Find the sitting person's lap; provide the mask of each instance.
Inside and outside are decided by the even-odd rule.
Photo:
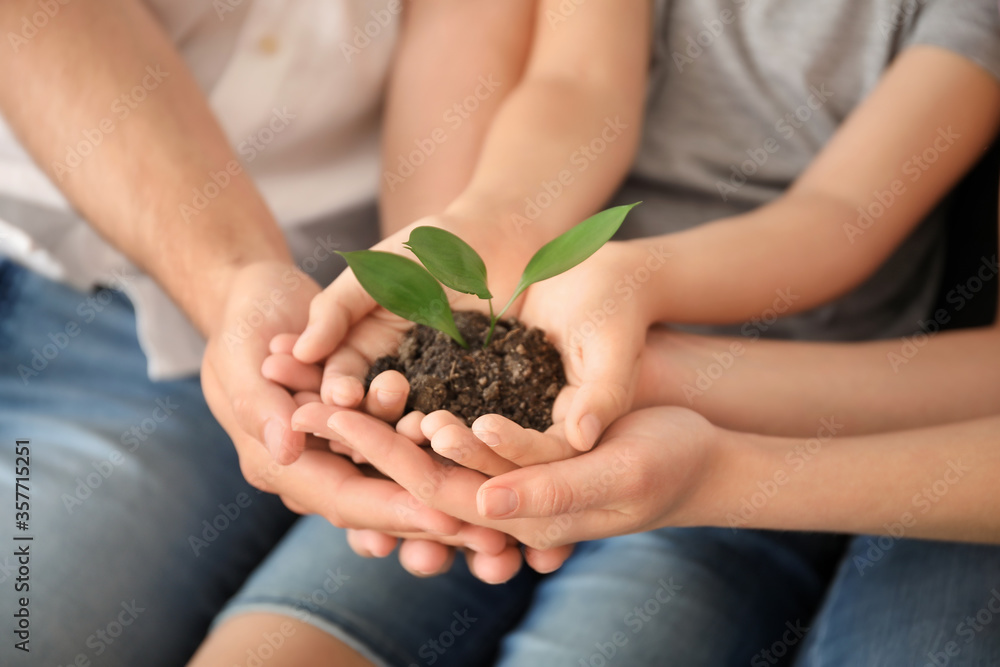
[[[96,664],[182,664],[196,648],[213,617],[295,519],[276,497],[256,492],[242,477],[232,445],[207,408],[197,378],[171,382],[151,382],[146,375],[146,360],[138,344],[132,307],[120,293],[106,290],[88,295],[49,281],[0,257],[0,438],[12,446],[2,447],[3,468],[14,470],[14,438],[31,439],[29,536],[31,535],[30,611],[32,622],[30,664],[71,664],[80,653]],[[3,497],[14,499],[14,475],[0,479]],[[11,619],[15,595],[4,595],[3,614]],[[8,578],[15,576],[10,555],[0,561]]]
[[[920,665],[953,640],[962,652],[949,658],[951,665],[993,664],[1000,649],[1000,630],[984,628],[968,646],[958,624],[988,606],[991,587],[1000,582],[1000,551],[998,547],[912,540],[893,540],[876,563],[869,552],[880,538],[714,528],[666,529],[581,544],[560,571],[544,577],[524,570],[507,584],[492,587],[473,578],[460,557],[448,574],[428,579],[413,578],[392,558],[373,560],[358,558],[348,547],[343,531],[314,516],[299,523],[257,571],[218,619],[219,624],[240,614],[262,612],[288,616],[322,629],[380,665],[566,665],[663,665],[783,664]],[[256,648],[263,655],[277,654],[263,637]]]

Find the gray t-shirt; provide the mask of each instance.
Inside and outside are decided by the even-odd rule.
[[[779,197],[817,155],[845,119],[874,88],[893,58],[910,45],[937,45],[969,58],[1000,79],[1000,16],[995,0],[834,0],[819,2],[792,0],[670,0],[658,2],[646,120],[639,154],[629,179],[615,198],[616,204],[641,200],[645,203],[631,213],[622,234],[624,238],[670,233],[757,207]],[[838,301],[782,320],[758,333],[781,338],[857,340],[904,335],[915,330],[934,302],[943,262],[943,211],[941,206],[921,224],[872,278]],[[718,333],[753,333],[744,326],[709,328]],[[756,156],[759,166],[742,164]]]

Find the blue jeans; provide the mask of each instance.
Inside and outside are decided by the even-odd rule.
[[[1000,665],[1000,548],[895,539],[713,529],[669,529],[582,544],[560,572],[543,577],[525,570],[504,586],[489,586],[475,580],[460,561],[446,576],[424,580],[407,575],[393,559],[363,560],[349,551],[342,531],[315,517],[295,521],[275,498],[255,492],[241,477],[230,441],[208,412],[196,380],[156,383],[148,381],[131,308],[122,295],[107,291],[86,295],[53,283],[0,259],[0,541],[0,612],[5,620],[0,642],[0,665],[68,665],[82,655],[94,665],[183,665],[212,622],[257,609],[292,615],[345,640],[382,665],[501,666],[656,665]],[[30,439],[30,529],[14,531],[15,439]],[[255,639],[244,664],[280,664],[280,635]],[[14,594],[20,573],[12,537],[30,535],[29,592]],[[21,595],[28,597],[31,653],[14,650]]]
[[[0,665],[70,665],[82,654],[93,665],[182,665],[192,655],[215,615],[295,520],[276,497],[259,493],[242,479],[232,443],[208,411],[197,379],[152,383],[146,376],[146,360],[137,342],[133,310],[123,295],[106,289],[88,295],[48,281],[0,257],[0,555]],[[30,439],[30,519],[27,531],[15,531],[34,540],[14,543],[15,439]],[[20,596],[28,597],[30,654],[15,649],[12,627]],[[19,566],[13,548],[30,544],[28,591],[14,593]]]

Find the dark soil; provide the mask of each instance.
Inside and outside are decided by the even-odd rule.
[[[489,317],[479,312],[463,311],[455,313],[456,324],[470,348],[464,350],[447,335],[423,325],[416,325],[405,336],[396,356],[385,356],[376,360],[366,377],[366,389],[376,375],[387,370],[397,370],[407,377],[411,387],[406,412],[416,410],[429,413],[442,408],[464,419],[469,426],[482,414],[500,414],[527,428],[543,431],[552,424],[551,414],[555,398],[566,382],[560,355],[554,346],[546,340],[543,330],[527,327],[515,319],[505,319],[498,323],[489,347],[484,350],[482,344],[488,330]]]

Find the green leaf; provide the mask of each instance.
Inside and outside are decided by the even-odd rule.
[[[487,285],[487,269],[482,259],[471,246],[454,234],[439,228],[427,226],[413,228],[408,241],[403,245],[415,254],[427,270],[444,285],[461,293],[472,294],[487,300],[492,298]]]
[[[379,251],[364,250],[353,252],[338,252],[347,262],[361,285],[376,302],[387,310],[405,319],[434,328],[450,336],[464,348],[468,347],[456,325],[443,288],[433,276],[416,262],[400,255]]]
[[[499,318],[530,285],[556,276],[574,267],[589,257],[604,245],[617,232],[629,211],[642,202],[637,202],[633,204],[615,207],[600,212],[583,221],[544,246],[532,257],[524,271],[512,297],[497,316]]]

